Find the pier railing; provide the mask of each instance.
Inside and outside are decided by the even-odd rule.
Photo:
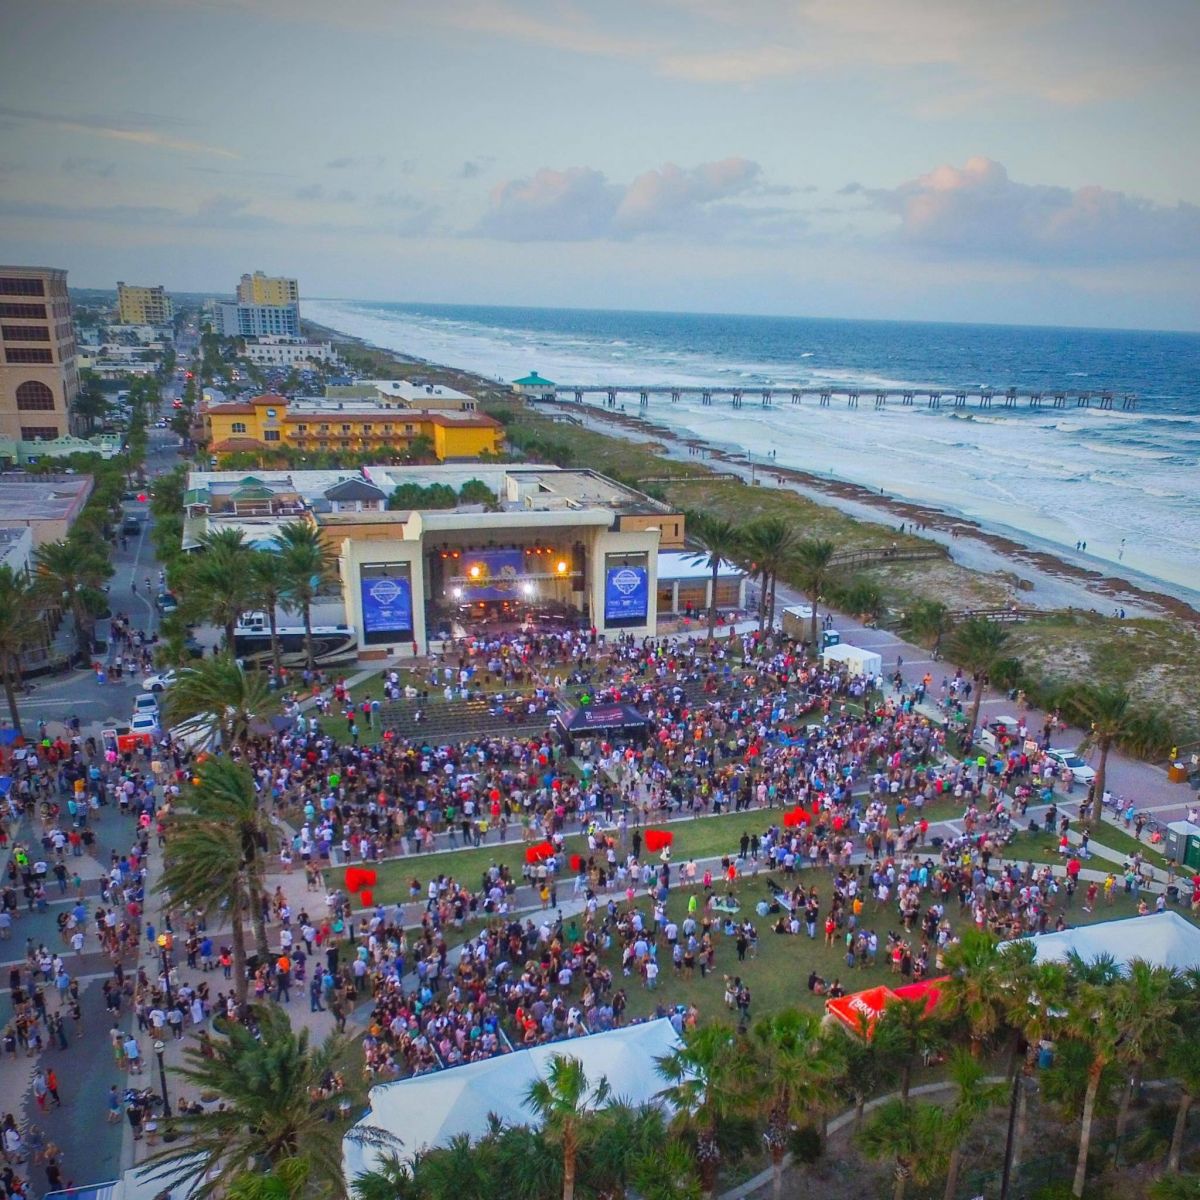
[[[902,407],[955,408],[1016,408],[1022,403],[1032,408],[1050,407],[1055,409],[1086,408],[1135,410],[1139,399],[1132,393],[1111,389],[983,387],[866,388],[850,386],[775,386],[743,387],[716,385],[679,386],[639,384],[574,384],[549,386],[541,395],[526,395],[530,400],[583,402],[585,396],[602,396],[606,408],[617,408],[620,396],[637,396],[640,407],[648,407],[651,398],[667,398],[671,403],[698,396],[703,406],[711,406],[717,398],[728,398],[734,409],[756,403],[765,408],[773,407],[777,401],[798,405],[805,399],[816,400],[819,407],[829,407],[836,401],[845,401],[847,407],[854,409],[869,405],[877,411],[895,403]]]

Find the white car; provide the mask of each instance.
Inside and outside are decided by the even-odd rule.
[[[1074,751],[1062,749],[1048,749],[1045,756],[1055,764],[1057,771],[1065,767],[1070,769],[1076,782],[1085,785],[1092,783],[1095,778],[1095,771],[1087,762]]]
[[[158,717],[159,711],[159,702],[156,694],[152,692],[144,692],[137,695],[133,702],[133,714],[149,714]]]
[[[142,686],[145,692],[158,693],[173,685],[177,677],[176,669],[170,669],[162,673],[149,675],[143,679]]]
[[[140,713],[134,712],[130,722],[130,732],[134,734],[146,734],[156,737],[160,732],[158,713]]]

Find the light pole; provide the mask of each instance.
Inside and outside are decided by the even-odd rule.
[[[162,1099],[165,1119],[173,1116],[168,1094],[164,1060],[165,1043],[160,1039],[156,1039],[152,1045],[157,1058]]]

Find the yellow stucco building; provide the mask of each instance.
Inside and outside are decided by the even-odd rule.
[[[428,438],[438,461],[466,460],[500,452],[503,434],[502,426],[492,418],[476,413],[432,412],[404,407],[389,407],[353,402],[289,400],[279,395],[261,395],[247,401],[219,404],[203,411],[205,435],[212,454],[251,452],[287,447],[302,451],[375,450],[388,456],[411,445],[419,437]]]

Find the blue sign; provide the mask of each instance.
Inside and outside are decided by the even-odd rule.
[[[411,637],[413,629],[411,582],[403,578],[378,577],[360,579],[364,634],[387,634],[406,637]]]
[[[608,568],[606,573],[605,596],[605,624],[613,624],[618,622],[635,623],[644,622],[648,614],[648,597],[649,589],[648,572],[645,567],[620,566]]]

